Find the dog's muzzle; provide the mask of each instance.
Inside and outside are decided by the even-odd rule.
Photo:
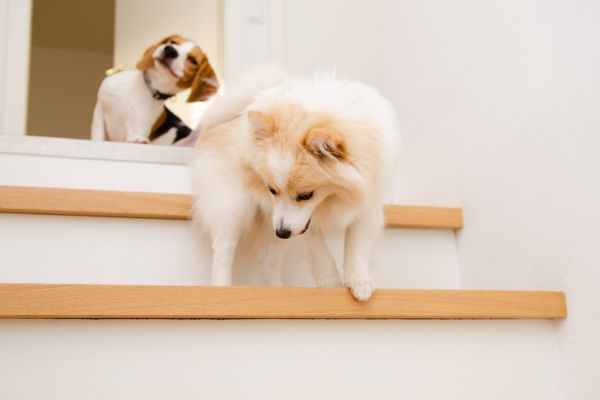
[[[301,235],[305,233],[308,229],[311,221],[311,219],[309,219],[306,224],[304,228],[300,234]]]

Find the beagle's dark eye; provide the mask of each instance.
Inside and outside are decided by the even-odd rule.
[[[272,195],[277,196],[278,194],[277,192],[273,187],[269,186],[268,187],[269,191]]]
[[[190,57],[187,58],[187,59],[190,63],[194,65],[198,65],[198,64],[195,58],[190,56]]]
[[[169,40],[168,44],[175,44],[177,43],[173,40]]]
[[[312,192],[303,193],[299,194],[296,199],[296,201],[305,201],[309,200],[313,197],[314,191],[310,191]]]

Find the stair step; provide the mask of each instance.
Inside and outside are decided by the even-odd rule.
[[[191,199],[189,195],[179,194],[112,191],[14,186],[0,186],[0,213],[13,213],[82,216],[163,219],[185,220],[190,218]],[[386,227],[391,228],[444,229],[460,229],[463,225],[462,209],[454,208],[396,205],[384,205],[384,211]]]
[[[565,297],[562,292],[532,291],[415,290],[393,289],[379,289],[368,302],[362,303],[354,300],[348,289],[340,288],[209,287],[193,286],[40,284],[0,284],[0,318],[7,319],[55,318],[144,319],[236,319],[240,318],[257,319],[287,318],[296,319],[550,319],[563,318],[567,315]]]

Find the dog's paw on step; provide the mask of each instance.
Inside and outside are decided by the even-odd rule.
[[[366,301],[370,299],[375,289],[375,285],[373,279],[369,277],[359,278],[355,277],[345,278],[345,286],[351,289],[351,293],[357,300],[362,301]]]

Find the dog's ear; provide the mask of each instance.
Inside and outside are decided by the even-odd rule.
[[[187,102],[206,101],[211,97],[216,94],[220,86],[215,73],[206,56],[204,55],[194,57],[198,65],[198,68],[195,74],[191,87],[191,90]]]
[[[254,137],[257,139],[263,139],[272,136],[276,132],[276,128],[274,119],[270,116],[264,113],[256,111],[248,111],[247,116],[250,124],[254,130]]]
[[[154,60],[152,56],[152,55],[157,48],[161,45],[161,43],[157,43],[146,49],[142,57],[138,63],[137,62],[136,68],[142,70],[146,70],[152,68],[154,65]]]
[[[303,140],[303,146],[307,151],[320,160],[334,160],[345,161],[348,157],[346,142],[340,134],[333,129],[324,128],[318,127],[320,128],[314,128],[307,133]]]

